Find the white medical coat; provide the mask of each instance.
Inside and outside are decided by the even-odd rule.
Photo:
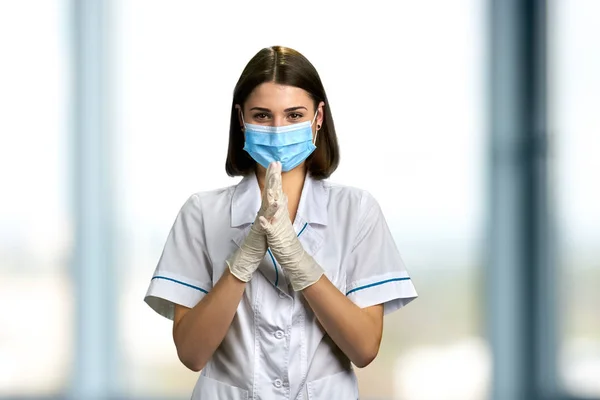
[[[301,294],[293,291],[283,269],[268,252],[245,290],[227,334],[201,373],[192,394],[192,399],[209,400],[269,399],[340,400],[358,399],[358,386],[351,363],[328,336]],[[324,270],[330,281],[352,301],[362,308],[383,303],[385,315],[398,309],[418,296],[395,244],[379,205],[367,191],[331,183],[327,180],[316,180],[307,175],[293,226],[304,248]],[[212,289],[226,268],[225,260],[241,245],[255,219],[261,200],[260,191],[255,174],[251,174],[232,187],[193,194],[181,208],[168,237],[145,298],[148,305],[161,315],[173,320],[174,303],[192,308]]]

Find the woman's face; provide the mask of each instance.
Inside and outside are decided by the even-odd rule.
[[[292,86],[283,85],[270,82],[265,82],[255,88],[248,97],[244,105],[242,111],[239,105],[236,107],[243,112],[243,120],[247,123],[252,124],[272,126],[283,126],[306,121],[312,121],[315,116],[315,109],[310,95],[303,89]],[[312,127],[314,135],[318,126],[322,126],[324,102],[321,102],[318,106],[319,113]],[[242,116],[240,113],[240,126],[243,127]]]

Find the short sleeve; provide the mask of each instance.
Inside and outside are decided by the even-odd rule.
[[[202,212],[199,201],[196,195],[192,195],[181,208],[170,231],[160,258],[156,267],[144,300],[152,309],[161,315],[172,320],[174,316],[174,305],[178,304],[192,309],[212,288],[212,268],[206,252]]]
[[[359,214],[358,230],[349,259],[346,276],[346,296],[361,308],[380,304],[384,304],[384,315],[392,312],[407,304],[418,296],[404,263],[398,250],[378,202],[369,193],[364,192],[361,202]]]

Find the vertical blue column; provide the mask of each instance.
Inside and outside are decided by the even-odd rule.
[[[71,0],[72,86],[72,142],[73,166],[74,252],[71,268],[74,286],[75,326],[74,360],[70,390],[70,397],[74,399],[102,399],[115,395],[118,374],[116,356],[117,289],[115,275],[115,258],[114,254],[115,232],[113,201],[114,197],[113,144],[113,110],[111,106],[111,17],[110,0]]]
[[[551,255],[552,229],[548,184],[548,138],[546,120],[546,0],[491,0],[489,10],[490,31],[489,64],[491,138],[489,142],[489,203],[487,269],[487,311],[488,329],[493,356],[493,375],[492,398],[496,400],[530,400],[551,398],[556,394],[555,373],[556,364],[555,281],[554,259]]]

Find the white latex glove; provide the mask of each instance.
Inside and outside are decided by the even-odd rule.
[[[275,214],[270,220],[263,216],[259,217],[259,221],[267,236],[267,242],[273,254],[284,270],[289,278],[294,291],[300,291],[308,287],[317,282],[324,273],[323,269],[319,266],[313,258],[304,249],[297,236],[289,217],[289,213],[287,203],[287,196],[282,193],[282,199],[274,206],[278,209]]]
[[[231,273],[240,280],[244,282],[248,282],[265,256],[268,247],[265,232],[258,221],[260,217],[271,219],[274,215],[279,207],[282,194],[281,185],[281,164],[272,163],[267,169],[265,179],[265,187],[263,191],[261,207],[258,212],[255,221],[241,246],[226,261]]]

